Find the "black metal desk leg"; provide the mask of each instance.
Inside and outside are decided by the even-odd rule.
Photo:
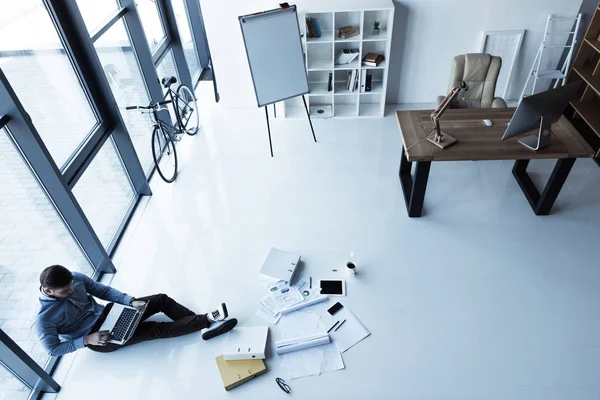
[[[270,151],[271,157],[273,157],[273,153],[271,137],[269,121],[268,114],[268,110],[266,105],[264,108],[265,109],[266,119],[268,131],[269,143],[270,147]]]
[[[575,158],[567,158],[558,160],[548,181],[541,195],[526,171],[530,160],[519,160],[515,162],[513,169],[513,173],[520,187],[530,204],[536,215],[548,215],[550,212],[561,190],[563,185],[567,178],[576,160]]]
[[[432,162],[418,161],[416,163],[414,180],[411,171],[412,163],[407,160],[403,146],[399,172],[399,176],[409,217],[421,217],[424,199],[431,163]]]

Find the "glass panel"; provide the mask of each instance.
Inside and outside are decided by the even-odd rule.
[[[102,23],[114,12],[118,9],[118,6],[116,0],[77,0],[77,4],[89,32],[95,31],[96,29],[101,27]]]
[[[184,4],[184,0],[172,0],[171,2],[175,14],[178,30],[185,56],[192,78],[194,82],[199,78],[200,70],[198,58],[192,36]]]
[[[157,66],[156,68],[158,77],[161,82],[164,77],[176,76],[178,82],[174,84],[171,87],[175,92],[177,88],[181,83],[175,66],[174,57],[172,51],[173,50],[169,50],[165,56]],[[176,119],[173,106],[172,104],[169,104],[168,107],[173,123],[175,123]],[[164,93],[166,94],[168,89],[161,84]]]
[[[32,328],[39,308],[38,296],[39,274],[44,267],[54,264],[61,264],[72,270],[92,275],[93,270],[52,205],[7,135],[6,130],[0,128],[0,209],[0,318],[1,329],[5,332],[43,368],[49,358],[44,348],[40,345]],[[20,381],[9,377],[9,373],[0,368],[0,398],[21,399],[24,390]]]
[[[151,127],[148,114],[142,114],[137,111],[126,111],[124,107],[132,105],[148,105],[150,101],[138,64],[123,21],[117,22],[94,43],[95,47],[104,70],[126,126],[131,138],[142,166],[148,173],[153,165],[151,149]]]
[[[156,0],[136,0],[135,2],[143,28],[150,48],[152,53],[157,48],[159,43],[166,37],[156,2]]]
[[[30,0],[25,3],[20,1],[3,1],[0,16],[0,67],[4,72],[49,150],[57,166],[62,167],[79,145],[98,122],[91,108],[68,57],[65,52],[54,26],[41,0]]]
[[[102,147],[73,189],[73,193],[102,243],[107,250],[124,217],[134,196],[134,192],[114,146],[111,136]]]
[[[4,367],[0,367],[0,399],[21,400],[27,400],[31,392],[31,390]]]

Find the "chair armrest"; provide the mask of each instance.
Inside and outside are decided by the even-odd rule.
[[[442,95],[443,96],[437,96],[436,99],[436,103],[438,107],[444,99],[446,97]]]
[[[506,103],[502,98],[498,97],[495,97],[493,101],[491,107],[494,108],[507,108],[507,104]]]

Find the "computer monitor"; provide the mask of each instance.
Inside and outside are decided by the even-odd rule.
[[[537,150],[547,146],[551,143],[551,125],[559,120],[562,114],[579,87],[581,82],[575,82],[564,86],[526,97],[520,103],[508,126],[501,140],[505,140],[529,132],[539,127],[539,131],[537,135],[530,135],[518,141],[531,150]]]

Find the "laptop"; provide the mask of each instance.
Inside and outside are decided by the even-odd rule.
[[[99,331],[109,331],[111,334],[111,338],[110,343],[121,345],[125,344],[132,336],[140,321],[145,311],[147,304],[140,310],[133,307],[123,305],[114,303],[111,303],[105,307],[111,307]]]

